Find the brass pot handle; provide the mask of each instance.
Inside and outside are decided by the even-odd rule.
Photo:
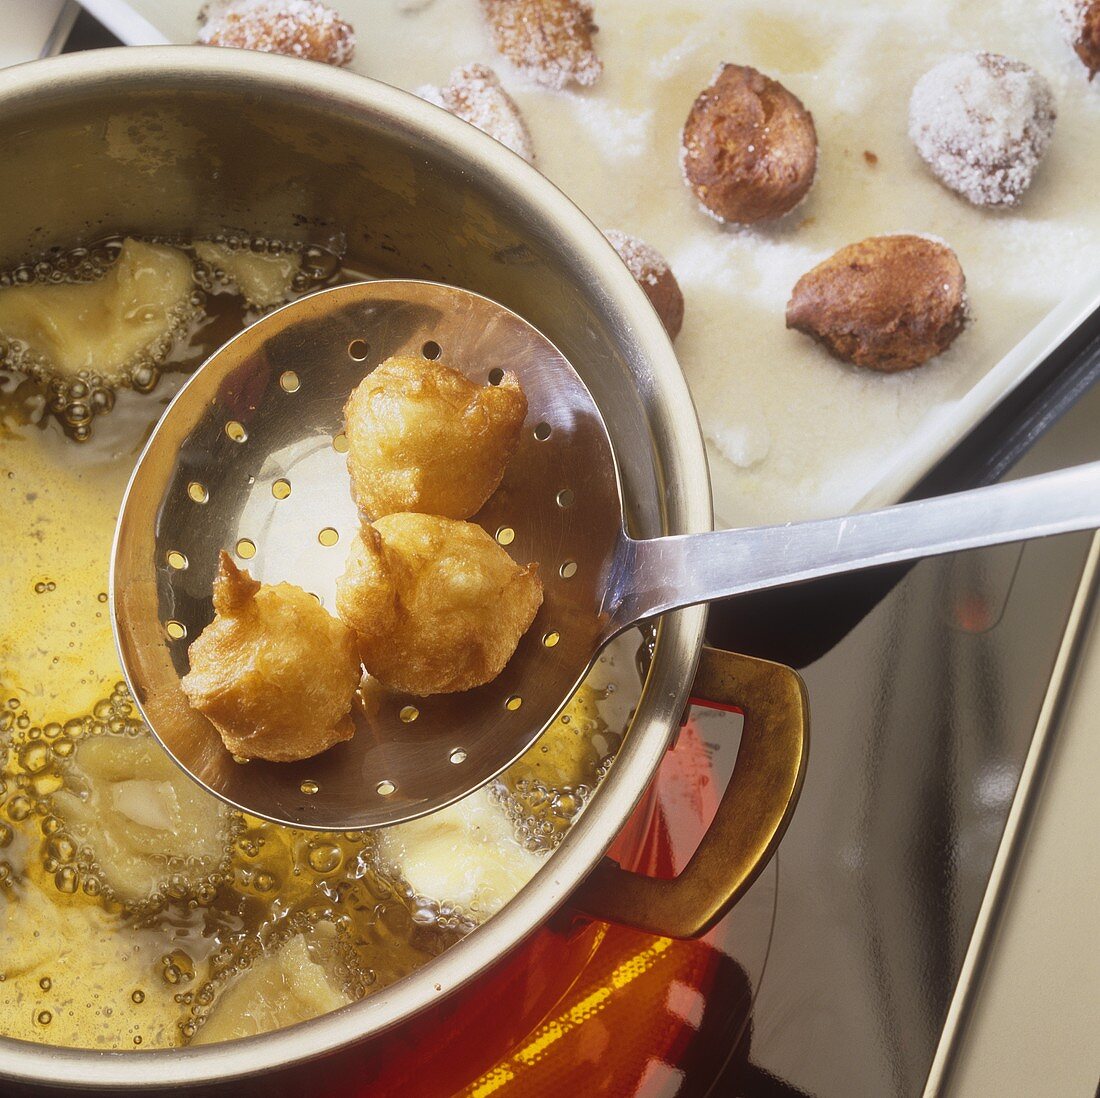
[[[706,932],[739,900],[768,863],[786,829],[801,790],[807,755],[809,730],[806,691],[800,676],[792,669],[773,662],[704,647],[691,694],[706,704],[742,711],[745,723],[735,767],[712,823],[691,859],[675,879],[657,879],[635,874],[605,857],[573,896],[570,905],[599,919],[674,938],[695,938]]]

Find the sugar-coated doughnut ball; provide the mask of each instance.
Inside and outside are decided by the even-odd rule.
[[[988,52],[959,53],[939,63],[918,80],[910,98],[909,133],[915,147],[939,181],[977,206],[1015,207],[1027,190],[1051,140],[1057,116],[1052,88],[1042,75],[1022,62]]]

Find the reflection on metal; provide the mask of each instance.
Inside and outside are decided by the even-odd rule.
[[[675,879],[653,879],[628,872],[607,858],[602,862],[574,896],[576,907],[607,921],[681,938],[699,936],[713,926],[750,887],[772,856],[788,825],[804,779],[808,747],[809,721],[805,688],[797,673],[779,664],[705,647],[693,687],[692,695],[716,706],[742,711],[745,717],[735,769],[710,827],[683,871]]]
[[[661,937],[636,952],[618,965],[605,980],[590,988],[553,1020],[540,1027],[526,1044],[507,1061],[497,1065],[468,1088],[461,1098],[487,1098],[514,1083],[516,1089],[508,1091],[531,1097],[530,1086],[536,1081],[523,1073],[539,1065],[561,1040],[573,1034],[616,1000],[615,996],[657,965],[674,943],[672,939]],[[630,1056],[641,1058],[648,1051],[628,1045]],[[541,1090],[547,1090],[544,1076],[539,1076]],[[574,1047],[565,1054],[577,1057],[579,1051]]]

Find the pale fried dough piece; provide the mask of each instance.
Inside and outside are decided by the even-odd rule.
[[[706,211],[718,220],[746,224],[775,219],[792,210],[807,195],[816,174],[817,140],[812,116],[799,99],[778,82],[747,66],[722,64],[711,84],[700,93],[692,106],[682,132],[681,163],[684,179]]]
[[[477,386],[456,370],[416,355],[389,358],[364,379],[348,398],[344,411],[352,494],[362,513],[370,519],[409,510],[463,520],[477,512],[497,487],[517,446],[528,403],[516,377],[507,372],[498,386]]]
[[[968,315],[964,273],[954,252],[944,243],[921,236],[900,234],[871,238],[846,246],[803,276],[795,286],[786,313],[787,327],[803,331],[825,346],[835,356],[847,362],[887,372],[910,369],[945,351],[964,327]]]
[[[317,0],[213,0],[199,13],[204,22],[198,36],[199,44],[254,50],[317,61],[336,66],[346,65],[353,58],[356,40],[353,28],[331,8]]]
[[[584,86],[594,84],[602,72],[602,65],[595,51],[592,39],[596,30],[591,6],[581,0],[481,0],[482,11],[490,25],[494,47],[521,72],[539,84],[559,90],[571,82]]]
[[[25,344],[30,361],[20,366],[41,381],[53,376],[70,382],[84,376],[99,378],[112,387],[133,383],[134,367],[165,356],[173,334],[198,310],[190,298],[195,289],[189,258],[177,248],[126,238],[114,263],[96,280],[88,282],[41,282],[0,288],[0,335]]]
[[[65,784],[51,797],[51,811],[63,821],[66,833],[78,846],[93,851],[97,882],[109,897],[135,907],[184,890],[189,900],[200,896],[212,879],[221,875],[228,865],[232,826],[229,808],[192,781],[165,753],[151,735],[107,734],[79,739],[64,768]]]
[[[262,585],[238,568],[223,550],[214,587],[215,619],[189,647],[190,670],[180,683],[192,706],[202,712],[217,728],[228,750],[238,757],[286,761],[309,758],[350,737],[355,730],[350,715],[352,698],[361,676],[354,635],[346,626],[326,612],[312,596],[292,584]]]
[[[387,688],[423,696],[469,689],[487,683],[499,675],[541,606],[543,594],[535,563],[522,568],[482,529],[474,524],[413,513],[391,514],[360,530],[337,588],[337,613],[358,635],[360,655],[366,670]]]
[[[280,253],[254,252],[250,249],[232,248],[226,244],[213,241],[199,241],[193,245],[196,256],[225,279],[252,306],[266,308],[286,302],[292,291],[295,277],[301,270],[301,256],[289,251]]]

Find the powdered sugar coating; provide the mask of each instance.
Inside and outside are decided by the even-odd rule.
[[[978,206],[1015,207],[1030,184],[1051,139],[1057,114],[1053,91],[1044,77],[1026,64],[996,54],[977,52],[953,55],[930,70],[916,83],[910,101],[909,134],[919,153],[942,183]]]
[[[454,70],[444,88],[427,85],[418,88],[416,94],[427,101],[443,108],[497,140],[529,162],[534,162],[535,154],[529,131],[515,102],[503,87],[494,71],[483,64],[475,63]]]
[[[668,263],[656,249],[639,238],[615,229],[604,230],[604,234],[623,260],[636,281],[656,285],[659,276],[669,271]]]
[[[341,19],[335,10],[316,0],[223,0],[205,5],[199,17],[204,21],[197,38],[199,44],[254,50],[319,61],[336,66],[346,65],[354,56],[355,36],[352,26]]]
[[[1072,44],[1078,39],[1083,29],[1087,12],[1094,0],[1056,0],[1056,11],[1062,26],[1063,31],[1068,41]]]
[[[489,24],[495,48],[523,74],[539,84],[559,90],[571,83],[587,86],[595,83],[602,73],[602,65],[592,43],[592,35],[597,31],[591,6],[582,0],[481,0],[482,10]]]
[[[664,256],[653,247],[640,238],[615,229],[605,229],[604,235],[615,249],[638,284],[646,294],[665,327],[671,339],[675,339],[682,327],[684,314],[684,300],[682,292]]]
[[[1057,0],[1057,11],[1065,37],[1089,72],[1090,81],[1100,70],[1100,0]]]

